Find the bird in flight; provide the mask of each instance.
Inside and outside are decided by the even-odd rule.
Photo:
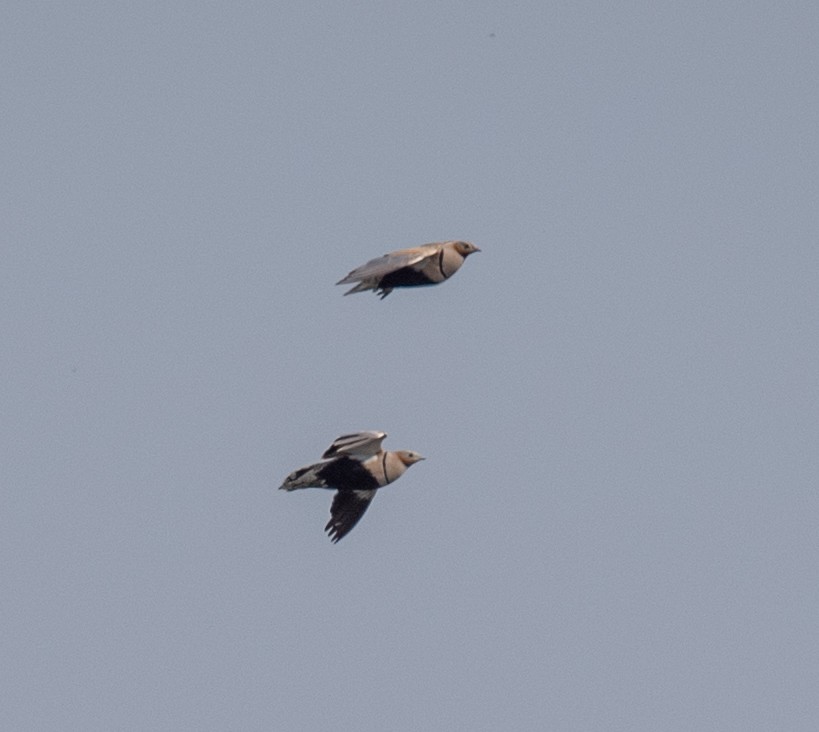
[[[358,283],[344,295],[373,289],[383,299],[396,287],[411,287],[437,284],[451,277],[458,270],[469,255],[481,250],[470,242],[462,241],[447,241],[427,244],[416,247],[394,251],[372,260],[353,270],[336,284],[347,284]]]
[[[337,490],[331,506],[331,517],[324,529],[335,544],[352,529],[365,513],[378,489],[396,480],[413,464],[425,458],[413,451],[384,451],[380,446],[387,434],[379,431],[364,431],[339,436],[324,453],[321,461],[295,470],[285,480],[279,488],[288,491],[313,487]]]

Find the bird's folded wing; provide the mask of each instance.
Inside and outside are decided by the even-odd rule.
[[[376,492],[375,490],[340,490],[335,495],[331,508],[331,517],[324,529],[335,544],[352,529],[365,513]]]
[[[441,243],[431,243],[408,249],[399,250],[369,261],[365,264],[353,270],[336,284],[347,284],[358,281],[382,277],[390,273],[406,267],[414,266],[434,256],[440,249]]]
[[[379,431],[362,431],[339,436],[323,454],[322,458],[326,459],[342,455],[347,455],[359,459],[365,459],[379,453],[381,449],[381,444],[387,434]]]

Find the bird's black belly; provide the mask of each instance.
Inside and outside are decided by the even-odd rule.
[[[318,471],[318,475],[327,482],[327,487],[342,490],[365,490],[376,489],[380,486],[373,475],[357,461],[346,456],[342,456],[330,462]]]
[[[404,267],[388,274],[383,277],[378,284],[379,288],[386,289],[390,288],[419,286],[436,284],[424,274],[410,267]]]

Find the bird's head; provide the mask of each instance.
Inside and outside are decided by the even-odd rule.
[[[415,463],[425,459],[424,457],[417,453],[413,451],[405,451],[397,451],[396,454],[399,459],[404,465],[409,466],[413,465]]]
[[[476,252],[482,251],[476,246],[470,242],[462,241],[455,241],[454,244],[454,248],[461,256],[465,258],[469,255]]]

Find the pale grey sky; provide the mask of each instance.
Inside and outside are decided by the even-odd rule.
[[[0,199],[0,409],[2,729],[20,730],[680,730],[814,730],[819,713],[819,504],[819,136],[819,6],[812,2],[444,3],[15,3],[0,11],[2,195]],[[323,535],[331,494],[274,490],[289,471],[316,459],[338,433],[362,429],[388,431],[387,447],[417,450],[429,458],[379,494],[362,522],[335,547]],[[392,249],[448,238],[469,239],[482,248],[452,280],[436,288],[346,297],[332,284],[358,264]]]

